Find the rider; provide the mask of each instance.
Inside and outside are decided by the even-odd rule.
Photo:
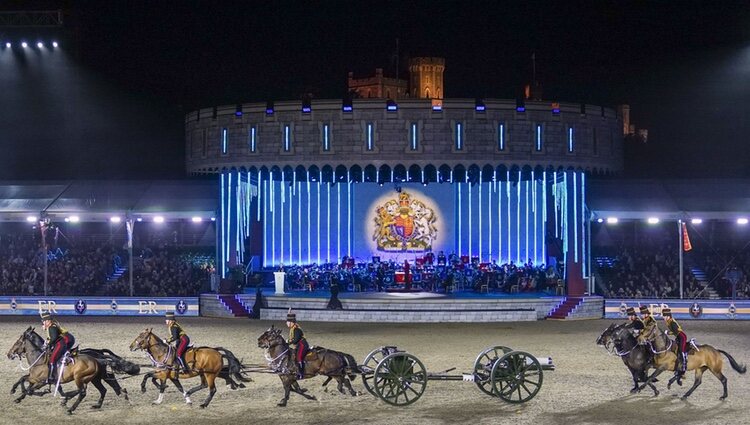
[[[649,332],[652,328],[657,326],[656,322],[652,316],[648,307],[643,305],[639,308],[641,315],[641,319],[643,326],[644,332]]]
[[[644,327],[643,321],[637,316],[634,307],[628,307],[626,311],[628,318],[628,322],[625,326],[629,328],[638,331],[642,330]]]
[[[305,357],[309,350],[309,346],[304,336],[303,330],[296,321],[296,314],[291,312],[291,309],[287,315],[286,325],[290,329],[288,342],[298,367],[298,379],[304,378]]]
[[[672,313],[670,308],[663,308],[661,313],[665,321],[666,326],[669,333],[674,336],[678,347],[677,358],[675,369],[675,374],[681,377],[684,375],[687,369],[688,359],[688,355],[687,338],[678,322],[672,317]]]
[[[166,312],[165,316],[166,324],[170,333],[170,339],[163,341],[168,344],[178,341],[176,345],[176,358],[180,364],[183,373],[189,373],[190,369],[185,361],[184,356],[190,343],[190,339],[183,329],[175,320],[175,316],[174,312]]]
[[[63,328],[52,316],[49,312],[40,313],[43,325],[43,329],[47,330],[48,336],[46,343],[47,347],[52,350],[49,358],[47,384],[51,384],[55,383],[56,370],[57,364],[63,354],[71,349],[75,342],[73,335]]]

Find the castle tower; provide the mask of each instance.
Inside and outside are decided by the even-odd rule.
[[[418,57],[410,59],[409,63],[410,79],[410,90],[413,98],[428,98],[442,99],[444,96],[443,75],[445,67],[445,59],[437,57]]]

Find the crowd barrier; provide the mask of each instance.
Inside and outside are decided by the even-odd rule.
[[[56,315],[83,316],[152,316],[163,315],[167,311],[174,311],[176,316],[199,316],[199,297],[193,297],[97,297],[53,297],[31,296],[8,297],[0,297],[0,315],[38,315],[43,312],[49,312]]]
[[[661,308],[671,308],[674,319],[727,320],[750,320],[750,301],[715,300],[703,299],[683,300],[661,299],[605,299],[605,318],[614,319],[625,319],[627,307],[634,307],[637,311],[640,306],[647,305],[654,317],[661,318]]]

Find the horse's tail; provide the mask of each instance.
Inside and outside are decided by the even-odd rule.
[[[734,370],[741,374],[745,374],[746,372],[746,367],[745,365],[741,365],[738,363],[736,361],[729,353],[722,350],[717,349],[720,353],[726,356]]]
[[[243,382],[252,382],[252,379],[245,377],[242,371],[242,365],[240,360],[230,351],[222,347],[218,347],[214,349],[219,352],[222,356],[222,358],[226,359],[228,366],[227,366],[229,375]]]
[[[84,354],[92,357],[101,363],[111,368],[114,373],[126,374],[131,375],[136,375],[140,373],[140,366],[126,360],[107,349],[94,349],[89,348],[85,349],[79,350],[79,354]]]
[[[345,371],[352,382],[356,378],[357,374],[362,373],[356,361],[351,354],[342,353],[346,364]]]

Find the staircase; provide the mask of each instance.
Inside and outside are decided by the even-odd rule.
[[[559,306],[553,309],[547,317],[547,319],[561,320],[565,320],[577,307],[583,303],[584,298],[580,297],[567,297]]]
[[[238,300],[236,295],[230,294],[232,295],[217,295],[217,298],[228,311],[235,317],[248,317],[249,314],[243,303]]]
[[[125,267],[117,266],[111,275],[107,276],[107,282],[111,282],[119,280],[124,274],[127,270],[127,268]]]
[[[694,266],[689,269],[699,283],[699,286],[705,290],[708,294],[708,299],[720,299],[719,295],[714,288],[711,287],[708,283],[705,272],[699,267]]]

